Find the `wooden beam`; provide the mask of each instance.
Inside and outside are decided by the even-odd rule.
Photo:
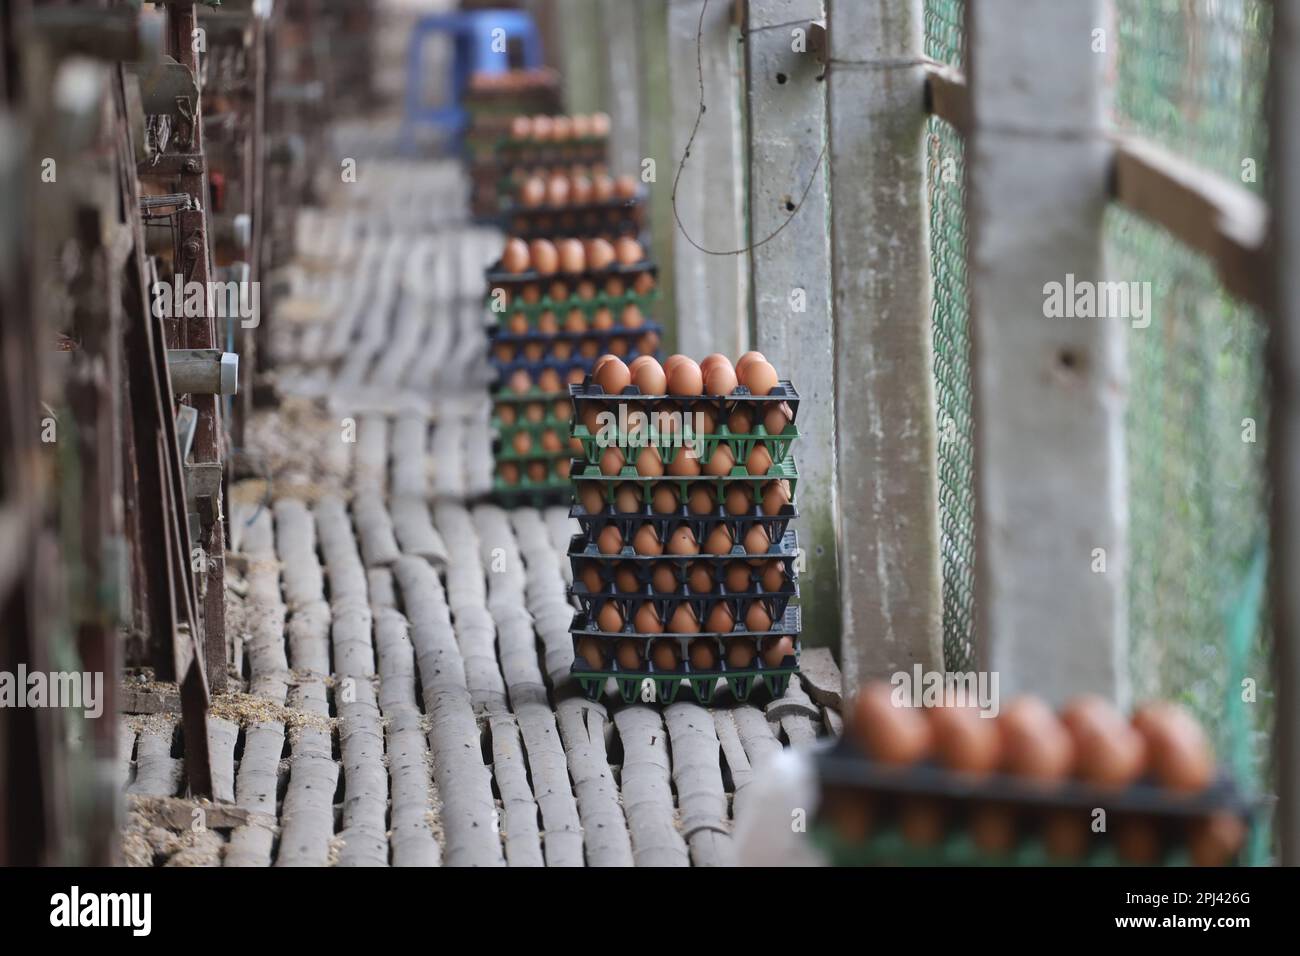
[[[1269,344],[1272,396],[1270,438],[1272,489],[1272,611],[1277,687],[1274,706],[1277,799],[1276,820],[1280,864],[1300,866],[1300,589],[1295,585],[1300,576],[1300,269],[1300,187],[1291,171],[1300,168],[1300,10],[1295,3],[1274,4],[1270,88],[1273,119],[1270,129],[1273,197],[1271,290],[1275,308]]]
[[[659,268],[657,284],[661,299],[654,316],[664,329],[663,350],[667,355],[677,350],[677,315],[672,306],[674,299],[674,244],[676,233],[672,210],[672,179],[678,157],[674,154],[668,42],[668,0],[644,0],[636,6],[639,14],[641,109],[645,156],[655,161],[654,179],[647,185],[652,255]]]
[[[748,346],[748,263],[743,254],[746,245],[739,85],[741,77],[731,5],[723,0],[673,0],[668,7],[668,55],[671,85],[673,142],[672,168],[660,174],[673,184],[677,224],[674,239],[674,272],[679,350],[698,359],[717,350],[736,359]],[[706,111],[700,115],[701,77]],[[689,153],[678,178],[678,170],[689,144]]]
[[[809,25],[825,16],[822,0],[748,0],[745,41],[749,148],[749,219],[755,242],[773,234],[775,238],[754,248],[750,256],[755,322],[755,345],[802,394],[798,425],[803,436],[795,447],[800,479],[797,490],[799,540],[806,556],[801,581],[804,647],[834,645],[840,633],[838,561],[835,528],[836,503],[834,381],[827,371],[834,367],[835,345],[830,296],[830,238],[826,227],[828,204],[825,158],[826,89],[823,64],[808,43]]]
[[[600,0],[601,48],[604,52],[604,79],[611,123],[609,154],[611,171],[615,174],[640,175],[640,165],[643,158],[640,89],[640,46],[638,5],[621,0]]]
[[[1103,134],[1102,59],[1089,48],[1090,31],[1104,21],[1101,0],[984,0],[968,7],[967,27],[971,113],[975,121],[968,143],[976,490],[977,659],[981,668],[999,672],[1003,695],[1032,691],[1058,704],[1070,695],[1088,690],[1127,704],[1127,568],[1123,318],[1048,318],[1047,283],[1103,282],[1102,232],[1111,149]]]
[[[1264,201],[1242,186],[1212,174],[1153,143],[1134,138],[1116,136],[1114,199],[1172,233],[1179,241],[1212,260],[1226,290],[1258,308],[1266,304],[1265,242],[1268,232],[1268,209]]]
[[[922,0],[829,0],[828,29],[832,64],[828,84],[836,445],[840,595],[843,620],[842,668],[846,689],[855,689],[865,678],[886,676],[917,664],[942,669],[942,598],[938,518],[937,448],[931,338],[929,250],[926,208],[924,71],[921,65]]]

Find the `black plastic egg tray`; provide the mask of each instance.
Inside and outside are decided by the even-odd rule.
[[[494,320],[488,327],[500,329],[490,335],[525,340],[531,335],[564,334],[580,337],[586,333],[565,333],[562,327],[555,333],[534,332],[540,315],[547,311],[554,312],[560,322],[574,309],[579,309],[588,319],[601,308],[620,311],[628,305],[635,305],[646,314],[660,296],[657,285],[644,294],[626,289],[622,294],[612,295],[602,288],[588,299],[572,293],[565,298],[557,299],[550,297],[549,288],[540,294],[537,302],[527,303],[520,297],[504,304],[504,308],[498,310],[493,292],[489,290],[485,303],[489,317]],[[507,333],[505,323],[511,316],[520,312],[529,319],[530,333]]]
[[[613,199],[579,205],[526,207],[511,205],[501,213],[502,230],[523,239],[603,236],[609,238],[624,236],[636,237],[642,232],[646,218],[644,201],[638,197],[630,199]]]
[[[706,671],[694,670],[689,659],[689,643],[696,639],[718,635],[700,634],[685,635],[669,634],[640,635],[632,634],[605,635],[588,630],[585,615],[576,615],[572,631],[575,647],[575,661],[570,671],[589,699],[597,700],[613,678],[619,696],[628,703],[636,701],[671,703],[680,692],[683,684],[688,685],[696,700],[706,705],[712,701],[721,681],[725,679],[737,701],[747,700],[757,686],[766,686],[775,698],[784,693],[792,676],[797,673],[800,652],[798,608],[790,608],[784,621],[793,621],[793,630],[767,631],[758,637],[787,636],[794,637],[794,653],[786,656],[778,667],[769,667],[763,663],[761,653],[756,655],[751,665],[744,668],[733,668],[728,665],[720,641],[717,667]],[[620,667],[611,648],[608,668],[604,671],[595,670],[576,652],[577,642],[584,637],[606,638],[612,642],[630,637],[646,639],[647,643],[642,669],[626,670]],[[677,642],[680,664],[676,669],[668,671],[658,669],[651,658],[654,642],[668,640]]]
[[[531,140],[517,140],[506,137],[495,142],[494,150],[496,162],[503,167],[522,167],[531,170],[541,167],[569,167],[576,165],[608,164],[608,137],[596,137],[574,138],[559,142],[539,142]]]
[[[643,435],[616,430],[610,435],[592,434],[584,424],[575,424],[573,433],[583,444],[584,456],[588,463],[598,464],[606,447],[618,447],[629,464],[635,465],[641,452],[648,448],[656,449],[664,466],[671,464],[679,454],[694,454],[704,466],[710,463],[717,448],[721,445],[729,446],[737,465],[748,470],[750,452],[760,443],[766,447],[774,463],[782,463],[789,454],[792,442],[800,435],[792,421],[779,435],[770,435],[761,424],[755,432],[733,433],[724,425],[715,433],[696,435],[688,428],[682,436],[671,433],[661,433],[654,427],[647,428]]]
[[[520,480],[514,484],[508,484],[502,480],[499,474],[493,475],[492,499],[505,508],[526,507],[538,508],[567,503],[571,492],[571,486],[567,479],[552,475],[546,481],[534,482],[521,473]]]
[[[656,513],[648,503],[635,512],[619,512],[611,505],[606,505],[604,512],[589,515],[580,500],[575,500],[570,510],[570,516],[578,521],[584,535],[594,541],[605,527],[611,524],[616,526],[625,541],[630,541],[636,529],[646,524],[653,526],[660,541],[666,541],[671,532],[682,525],[689,527],[698,542],[702,542],[718,524],[729,526],[734,541],[741,541],[755,523],[764,526],[771,541],[779,541],[784,538],[790,522],[799,516],[794,504],[785,504],[777,515],[760,514],[761,505],[755,505],[753,513],[746,515],[732,515],[721,505],[705,514],[693,512],[685,500],[676,511],[669,513]]]
[[[792,499],[795,493],[798,475],[795,457],[791,454],[782,461],[774,464],[763,475],[750,475],[743,466],[736,465],[728,475],[718,476],[703,475],[687,476],[662,475],[658,476],[642,476],[636,470],[635,465],[625,464],[617,475],[603,475],[599,466],[582,459],[573,459],[571,473],[575,481],[595,483],[601,485],[606,501],[612,501],[619,485],[634,483],[640,487],[642,501],[652,496],[654,485],[667,482],[676,488],[680,500],[687,500],[691,486],[703,482],[712,487],[716,500],[723,501],[728,486],[742,481],[752,486],[755,499],[761,499],[762,488],[771,481],[782,480],[788,482]]]
[[[631,562],[636,565],[651,565],[657,562],[667,562],[687,564],[702,561],[717,565],[719,570],[733,560],[758,561],[763,562],[775,559],[783,561],[786,578],[794,577],[797,572],[796,563],[799,559],[797,532],[789,530],[778,541],[773,541],[765,553],[747,553],[741,544],[737,543],[730,552],[723,554],[702,553],[690,555],[677,555],[665,553],[658,555],[638,555],[627,537],[620,552],[616,554],[602,554],[593,539],[584,534],[574,535],[570,541],[568,556],[576,575],[582,562],[592,561],[614,565],[625,562]]]
[[[702,404],[707,405],[719,423],[725,422],[739,405],[754,406],[754,420],[761,420],[763,409],[774,403],[786,403],[791,423],[796,422],[800,400],[799,394],[788,380],[780,380],[767,395],[754,395],[744,386],[739,386],[729,394],[720,396],[707,396],[648,395],[640,392],[636,385],[629,385],[617,395],[606,393],[603,388],[588,377],[582,384],[571,384],[569,388],[578,421],[583,420],[589,407],[596,405],[596,411],[605,410],[611,403],[626,404],[629,415],[634,409],[648,415],[653,410],[664,408],[687,413]]]
[[[643,325],[633,328],[618,326],[603,330],[588,330],[583,332],[531,333],[513,336],[496,325],[488,331],[491,347],[490,360],[503,377],[520,368],[532,370],[534,366],[571,368],[579,367],[588,372],[598,357],[621,348],[615,340],[622,340],[621,351],[626,362],[642,354],[639,346],[643,336],[651,332],[655,336],[654,347],[649,354],[657,355],[663,329],[656,323],[647,321]],[[518,354],[528,345],[542,345],[544,350],[542,357],[536,360],[530,360]],[[563,359],[553,356],[553,347],[556,342],[571,343],[574,349],[568,358]],[[496,347],[503,344],[512,346],[517,352],[514,358],[504,362],[498,357]],[[584,356],[577,350],[582,342],[595,342],[594,354]]]
[[[774,633],[781,634],[781,630],[758,632],[744,630],[745,615],[755,601],[761,604],[777,626],[782,621],[791,600],[799,596],[798,579],[786,578],[780,590],[771,592],[764,590],[761,585],[751,581],[752,587],[745,591],[731,592],[722,581],[716,584],[714,591],[707,593],[694,593],[679,579],[679,589],[675,592],[655,591],[648,578],[638,580],[638,589],[634,592],[619,591],[611,581],[606,581],[606,587],[600,592],[589,592],[582,581],[576,581],[567,592],[576,599],[587,618],[594,622],[604,604],[612,603],[627,622],[631,622],[638,607],[648,601],[662,621],[668,621],[679,604],[689,604],[699,620],[704,622],[717,604],[726,604],[737,624],[732,632],[718,632],[724,637]]]

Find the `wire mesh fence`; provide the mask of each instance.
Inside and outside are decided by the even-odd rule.
[[[927,175],[930,223],[933,347],[937,413],[940,538],[943,586],[944,665],[951,670],[967,670],[973,662],[974,606],[974,458],[968,298],[967,294],[964,144],[961,135],[946,122],[932,116],[927,129]],[[926,56],[958,68],[962,67],[964,0],[925,0]]]
[[[1160,230],[1115,207],[1106,219],[1108,269],[1113,279],[1151,283],[1150,326],[1129,331],[1128,453],[1129,457],[1131,675],[1136,699],[1166,697],[1186,703],[1216,735],[1218,747],[1241,779],[1259,785],[1266,769],[1272,701],[1266,619],[1266,443],[1268,412],[1264,379],[1265,329],[1261,315],[1226,295],[1209,264]],[[1143,135],[1218,174],[1261,191],[1267,145],[1264,113],[1270,4],[1264,0],[1115,0],[1114,125]]]

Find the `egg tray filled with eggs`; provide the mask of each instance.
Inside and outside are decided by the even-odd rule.
[[[562,237],[553,242],[545,237],[526,241],[518,236],[507,239],[500,259],[487,269],[490,308],[501,289],[510,304],[522,299],[525,305],[534,304],[528,286],[537,286],[536,297],[540,301],[543,285],[549,293],[554,291],[556,281],[564,284],[572,293],[566,305],[577,306],[593,297],[595,290],[603,287],[608,294],[612,280],[621,280],[623,288],[646,296],[654,286],[657,267],[647,259],[642,242],[632,236],[621,236],[611,240],[601,237],[578,238]],[[593,296],[585,296],[584,279],[591,283]]]
[[[1183,707],[1162,701],[1141,707],[1128,720],[1108,701],[1092,694],[1073,698],[1058,715],[1043,701],[1027,695],[1011,699],[994,718],[981,717],[974,706],[896,706],[890,684],[867,685],[853,701],[846,738],[817,759],[824,795],[816,826],[820,841],[843,864],[884,863],[1032,865],[1225,865],[1239,862],[1254,818],[1254,806],[1216,764],[1212,748],[1200,724]]]
[[[594,114],[516,115],[511,118],[503,136],[497,141],[497,154],[502,163],[531,165],[550,163],[605,162],[611,125],[609,116],[601,111]]]
[[[519,458],[496,461],[492,489],[493,498],[504,507],[528,506],[539,507],[563,503],[569,496],[569,484],[565,471],[566,461],[562,458],[549,458],[542,455],[530,458]]]
[[[734,698],[745,702],[757,687],[765,686],[775,698],[784,694],[792,675],[796,673],[800,645],[795,632],[739,637],[725,644],[713,635],[661,634],[645,638],[599,636],[574,630],[575,661],[570,671],[588,698],[598,700],[613,679],[617,694],[628,703],[636,701],[671,703],[685,684],[699,703],[709,705],[724,679]]]
[[[631,358],[656,354],[661,340],[661,327],[656,323],[643,321],[634,326],[614,326],[594,330],[549,332],[533,331],[522,334],[512,334],[499,325],[489,329],[492,363],[503,380],[521,369],[534,374],[546,367],[562,368],[567,380],[569,370],[575,367],[583,369],[583,381],[599,355],[615,353]]]
[[[646,216],[644,197],[629,178],[630,186],[618,185],[616,194],[606,196],[605,179],[598,176],[593,180],[585,176],[571,177],[563,173],[552,173],[542,185],[539,179],[529,179],[519,189],[514,202],[509,196],[503,197],[503,228],[523,238],[592,237],[636,237],[644,228]],[[621,177],[613,183],[622,183],[625,178]]]
[[[677,528],[686,527],[696,544],[706,553],[730,553],[736,544],[752,544],[758,550],[784,538],[790,521],[798,516],[788,480],[770,480],[761,486],[749,481],[728,482],[721,490],[703,481],[611,482],[603,484],[589,480],[578,483],[570,513],[589,540],[599,542],[606,527],[613,526],[622,541],[631,541],[640,527],[650,526],[659,541],[670,541]]]
[[[659,517],[627,521],[608,521],[597,530],[593,524],[571,540],[569,554],[576,572],[578,558],[602,561],[696,560],[721,563],[730,560],[742,560],[756,563],[771,559],[793,559],[797,552],[797,532],[787,529],[778,537],[760,520],[722,516],[714,520]]]
[[[783,619],[791,601],[799,596],[798,582],[784,561],[776,558],[758,562],[736,557],[724,564],[710,561],[591,561],[583,563],[569,590],[585,614],[605,630],[620,631],[629,623],[637,632],[658,633],[667,624],[678,623],[711,633],[728,634],[736,630],[766,632]]]

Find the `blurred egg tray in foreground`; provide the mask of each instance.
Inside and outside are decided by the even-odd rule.
[[[1210,786],[1196,793],[1177,793],[1146,777],[1121,788],[1099,786],[1074,778],[1043,782],[999,771],[978,775],[952,770],[930,760],[904,767],[869,759],[850,740],[842,739],[815,759],[823,796],[813,827],[814,839],[835,865],[996,865],[1001,866],[1242,865],[1253,839],[1244,836],[1236,850],[1213,828],[1225,826],[1249,834],[1257,823],[1257,805],[1244,797],[1226,773],[1221,772]],[[1093,831],[1096,809],[1105,809],[1105,832]]]

